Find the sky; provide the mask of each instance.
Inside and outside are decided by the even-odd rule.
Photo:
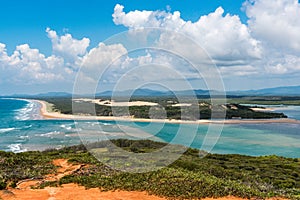
[[[190,0],[186,1],[164,0],[153,3],[153,0],[118,0],[101,1],[97,0],[81,1],[36,0],[28,1],[14,0],[16,1],[1,1],[0,14],[0,95],[19,94],[33,94],[52,91],[59,92],[72,92],[77,84],[89,91],[97,90],[102,91],[115,89],[117,84],[121,85],[120,90],[145,85],[149,82],[168,88],[187,89],[181,81],[188,81],[193,89],[206,89],[211,87],[205,77],[211,68],[217,71],[226,90],[242,90],[294,85],[300,85],[300,3],[296,0]],[[131,52],[128,38],[135,39],[139,31],[143,31],[143,37],[154,38],[150,46],[155,45],[156,51],[145,48],[135,52]],[[199,58],[210,59],[210,64],[203,68],[201,73],[193,68],[191,64],[200,65]],[[168,31],[156,36],[150,31],[144,32],[150,28],[157,28]],[[127,39],[120,41],[120,35],[126,35]],[[199,46],[204,51],[195,51]],[[145,45],[140,42],[138,46]]]

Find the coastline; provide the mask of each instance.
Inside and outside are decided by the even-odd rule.
[[[136,118],[126,117],[104,116],[87,116],[75,115],[63,114],[58,112],[54,112],[48,109],[48,102],[40,100],[27,100],[29,101],[33,101],[39,103],[41,106],[40,113],[44,120],[45,119],[51,119],[74,120],[91,120],[114,121],[118,121],[141,122],[149,122],[162,123],[185,124],[247,124],[270,123],[293,123],[300,124],[300,120],[292,119],[288,118],[270,119],[237,119],[215,120],[203,120],[191,121],[170,119],[150,119]]]

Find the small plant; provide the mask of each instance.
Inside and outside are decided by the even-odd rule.
[[[17,182],[14,181],[10,183],[9,187],[14,188],[18,187],[17,186]]]
[[[6,182],[3,182],[5,181],[0,179],[0,190],[6,189],[7,185]]]

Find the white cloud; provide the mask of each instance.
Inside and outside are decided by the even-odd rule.
[[[190,42],[185,42],[176,35],[176,32],[184,34],[194,40],[204,48],[211,57],[214,63],[219,66],[223,75],[243,76],[256,74],[258,76],[263,76],[273,74],[292,74],[300,71],[299,63],[300,43],[300,3],[296,0],[248,0],[243,6],[249,18],[248,24],[243,24],[238,16],[229,14],[224,14],[224,10],[220,7],[210,14],[202,16],[195,22],[187,21],[182,19],[178,11],[172,13],[164,11],[131,11],[127,13],[124,12],[124,6],[117,4],[114,11],[113,18],[115,24],[127,27],[135,34],[140,30],[144,28],[161,28],[169,30],[169,33],[161,36],[159,42],[159,47],[167,49],[174,49],[182,55],[190,54],[189,58],[199,59],[200,52],[195,51]]]
[[[64,65],[64,59],[60,57],[54,56],[56,55],[52,55],[44,59],[46,63],[47,68],[52,69],[56,68],[57,67],[63,67]]]
[[[82,56],[84,56],[87,52],[87,48],[89,47],[90,41],[88,38],[82,38],[81,40],[75,39],[73,38],[71,34],[66,34],[62,36],[58,36],[56,32],[57,31],[52,30],[49,28],[47,28],[46,31],[48,35],[49,38],[51,39],[53,51],[54,55],[60,56],[64,58],[66,65],[70,66],[74,68],[81,62],[80,60]]]
[[[224,67],[220,67],[220,71],[223,77],[243,76],[248,76],[255,75],[259,74],[259,73],[256,68],[250,65],[245,65],[247,66],[238,66]]]
[[[53,54],[47,57],[38,50],[32,48],[27,44],[17,45],[15,51],[10,55],[8,55],[5,44],[0,43],[0,69],[1,71],[0,76],[3,83],[26,84],[24,85],[41,83],[44,84],[53,83],[57,81],[62,81],[67,82],[75,79],[75,71],[81,66],[82,59],[87,53],[87,48],[89,45],[90,40],[86,38],[79,40],[73,38],[69,33],[59,37],[56,32],[47,28],[46,32],[52,43]]]
[[[38,49],[33,49],[27,44],[20,45],[16,47],[16,49],[10,57],[8,54],[4,44],[0,44],[0,63],[2,70],[0,77],[10,82],[26,84],[35,83],[45,83],[50,81],[59,80],[63,79],[62,76],[57,69],[62,67],[63,61],[62,59],[54,56],[53,55],[49,57],[45,57],[45,55],[40,53]],[[52,70],[55,69],[56,71]]]
[[[298,0],[256,0],[254,1],[249,1],[245,2],[244,6],[246,10],[247,15],[249,18],[248,23],[251,30],[256,37],[266,43],[267,47],[279,48],[284,51],[293,52],[299,55],[300,51],[300,5]]]
[[[242,24],[238,16],[228,14],[224,15],[224,10],[220,7],[215,10],[215,12],[202,16],[197,22],[186,21],[182,19],[178,11],[171,13],[163,11],[133,11],[126,13],[123,11],[124,7],[118,4],[116,4],[113,17],[115,24],[125,26],[132,30],[142,28],[147,28],[151,27],[162,28],[182,33],[190,37],[203,47],[213,59],[218,60],[241,60],[239,59],[248,60],[257,59],[261,57],[261,50],[259,42],[252,37],[246,25]]]
[[[219,77],[219,73],[216,69],[214,63],[220,67],[222,74],[237,76],[258,74],[257,69],[252,63],[259,61],[262,57],[262,48],[259,40],[253,38],[247,26],[241,22],[239,17],[235,15],[225,14],[223,8],[219,7],[213,12],[207,15],[201,16],[196,22],[186,21],[181,18],[180,12],[176,11],[172,13],[164,11],[133,11],[126,13],[123,11],[124,7],[116,4],[113,16],[115,24],[124,26],[129,28],[129,33],[140,40],[143,47],[144,41],[155,40],[157,41],[156,46],[174,54],[174,56],[159,56],[151,54],[152,58],[154,64],[161,64],[171,66],[172,70],[177,70],[187,80],[205,80],[209,87],[220,89],[222,88]],[[174,81],[175,77],[169,77],[170,73],[163,73],[167,70],[163,70],[155,75],[156,80],[165,80]],[[176,59],[176,55],[180,56],[193,64],[197,68],[193,68],[187,64],[184,64]],[[154,30],[152,35],[151,28],[158,28],[167,32],[161,31],[161,35],[157,38],[157,31]],[[230,67],[236,72],[232,73],[224,67]],[[141,39],[141,34],[149,39]],[[144,76],[136,76],[141,79]],[[175,83],[180,84],[180,80]],[[152,74],[148,71],[147,74]]]
[[[77,83],[82,83],[75,88],[80,92],[85,92],[87,91],[94,92],[95,88],[99,83],[101,89],[102,89],[109,85],[111,86],[115,85],[118,81],[122,80],[122,87],[129,89],[132,84],[144,83],[149,81],[160,83],[180,78],[185,75],[190,78],[196,74],[191,71],[191,66],[186,66],[187,62],[181,58],[175,57],[174,55],[164,51],[150,50],[144,50],[129,52],[127,50],[122,44],[105,45],[104,43],[99,43],[99,45],[91,50],[83,57],[79,75],[77,78]],[[173,76],[177,73],[176,77]]]
[[[244,8],[248,17],[249,17],[248,24],[249,28],[255,37],[260,40],[263,46],[263,50],[264,56],[260,63],[257,63],[264,68],[266,74],[282,75],[286,74],[288,75],[300,73],[300,39],[299,35],[300,31],[300,3],[296,0],[261,0],[249,1],[249,0],[244,3]]]
[[[290,74],[299,75],[300,71],[300,57],[286,54],[281,57],[278,54],[278,57],[273,58],[268,61],[265,67],[266,72],[272,74]]]
[[[127,14],[126,14],[123,12],[124,6],[117,4],[114,9],[113,20],[115,24],[119,25],[123,25],[129,27],[143,27],[145,24],[150,22],[150,16],[152,15],[152,11],[138,11],[138,10],[130,12]]]
[[[127,51],[125,47],[121,44],[106,45],[103,43],[99,43],[98,46],[92,49],[83,57],[81,66],[85,68],[104,68],[114,60],[123,55],[127,54]]]
[[[82,58],[82,62],[80,66],[81,67],[81,71],[87,75],[87,76],[92,77],[96,80],[98,80],[102,74],[106,69],[110,67],[109,65],[121,56],[125,55],[126,57],[127,52],[126,48],[121,44],[118,44],[106,45],[103,43],[99,43],[98,46],[92,49]]]
[[[114,75],[114,71],[111,72],[113,68],[119,75],[121,68],[121,62],[118,59],[123,56],[127,57],[127,50],[122,44],[118,44],[106,45],[103,43],[99,43],[97,47],[93,48],[82,57],[81,62],[79,66],[80,70],[76,80],[75,87],[75,93],[93,93],[99,82],[103,82],[103,80],[110,79]],[[110,65],[116,60],[120,62],[114,64],[117,70]],[[111,71],[104,76],[106,70],[110,70]]]
[[[8,61],[9,58],[7,54],[6,45],[2,43],[0,43],[0,63],[4,63]]]
[[[148,80],[157,81],[165,79],[172,80],[177,71],[186,78],[199,79],[199,73],[185,62],[185,58],[194,63],[206,65],[200,73],[209,74],[209,67],[213,66],[209,61],[204,49],[218,66],[222,74],[226,77],[249,76],[258,76],[262,77],[266,75],[283,76],[287,74],[300,74],[300,3],[296,0],[249,0],[243,5],[249,19],[247,24],[243,24],[238,16],[225,13],[222,7],[217,8],[214,12],[199,17],[197,21],[193,22],[182,19],[180,12],[135,10],[125,13],[124,6],[117,4],[114,9],[113,20],[116,25],[122,25],[128,28],[133,39],[129,45],[118,42],[107,44],[102,43],[88,51],[90,39],[86,38],[76,39],[70,34],[58,35],[56,31],[47,28],[46,33],[52,44],[52,55],[46,56],[37,49],[30,48],[28,44],[19,45],[12,54],[8,55],[5,44],[0,43],[0,75],[2,83],[9,81],[16,83],[49,83],[61,80],[69,81],[74,79],[79,67],[82,73],[77,77],[90,86],[96,84],[101,75],[105,72],[102,82],[112,84],[139,65],[148,65],[146,70],[136,70],[136,74],[128,76],[132,81],[143,81]],[[129,48],[141,43],[141,45],[151,43],[155,50],[149,50],[142,53],[132,53]],[[152,27],[166,29],[159,37],[146,38],[151,40],[143,40],[152,33],[144,29]],[[158,71],[160,65],[165,66]],[[167,72],[174,69],[174,73]],[[149,66],[153,65],[153,71]],[[159,48],[163,49],[159,53]]]

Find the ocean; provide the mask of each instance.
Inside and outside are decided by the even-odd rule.
[[[276,155],[295,158],[296,157],[300,158],[300,124],[284,123],[254,124],[225,124],[220,135],[216,134],[207,134],[208,125],[170,124],[139,122],[91,121],[55,120],[44,120],[40,115],[40,106],[38,103],[25,100],[0,98],[0,150],[18,152],[56,148],[89,142],[120,138],[139,139],[149,139],[183,145],[206,150],[210,150],[211,153],[230,154],[240,154],[257,156],[266,155]],[[276,108],[279,112],[283,112],[292,118],[300,119],[300,106],[284,106]]]

